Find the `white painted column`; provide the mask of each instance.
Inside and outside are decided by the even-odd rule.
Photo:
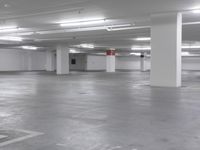
[[[46,51],[46,71],[55,71],[55,59],[54,52],[50,51]]]
[[[65,45],[59,45],[58,44],[56,53],[57,59],[56,57],[57,62],[56,65],[57,63],[57,67],[56,71],[57,69],[57,74],[60,75],[69,74],[69,48]]]
[[[169,13],[167,14],[162,14],[152,15],[151,19],[152,23],[151,36],[151,42],[152,46],[151,55],[151,86],[172,87],[180,87],[181,85],[181,56],[182,34],[182,14],[180,13]]]
[[[142,72],[145,72],[146,70],[146,62],[145,53],[141,53],[140,60],[140,67]]]
[[[116,68],[115,63],[115,50],[107,50],[106,55],[107,53],[106,60],[106,72],[115,72],[116,69],[114,68]]]

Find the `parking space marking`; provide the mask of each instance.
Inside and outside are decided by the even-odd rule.
[[[33,131],[18,129],[8,129],[11,130],[21,132],[28,134],[28,135],[21,137],[17,138],[7,141],[6,141],[2,143],[0,143],[0,147],[1,147],[12,144],[20,142],[31,138],[39,136],[45,134],[43,133]]]
[[[5,135],[0,135],[0,139],[3,139],[9,137]]]

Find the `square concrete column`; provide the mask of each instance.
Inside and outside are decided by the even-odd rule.
[[[151,48],[152,46],[151,55],[151,86],[170,87],[180,87],[181,85],[181,56],[182,34],[182,14],[180,13],[169,13],[167,14],[162,14],[152,15],[151,20],[152,24],[151,35]]]
[[[107,55],[106,58],[106,72],[115,72],[116,69],[114,68],[116,68],[115,63],[115,50],[107,50],[106,55]]]
[[[69,48],[67,46],[63,45],[58,45],[57,48],[56,53],[57,59],[56,57],[57,62],[56,65],[57,63],[57,67],[56,71],[57,69],[57,74],[60,75],[69,74]]]
[[[55,56],[54,52],[50,51],[46,51],[46,71],[55,71],[55,63],[56,59],[55,61]]]

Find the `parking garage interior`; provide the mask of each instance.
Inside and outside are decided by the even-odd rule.
[[[200,119],[199,115],[200,109],[200,20],[200,0],[189,1],[139,0],[56,0],[0,0],[0,150],[162,150],[200,150]]]

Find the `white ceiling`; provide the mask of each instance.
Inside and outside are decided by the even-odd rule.
[[[103,18],[107,19],[106,25],[130,23],[134,23],[139,26],[150,26],[150,16],[152,13],[175,12],[186,12],[198,7],[200,8],[200,0],[0,0],[0,26],[12,25],[16,25],[23,29],[20,32],[55,30],[60,30],[62,29],[57,23],[64,20],[72,20],[92,18]],[[1,47],[17,46],[15,45],[25,44],[43,46],[51,49],[55,47],[55,45],[61,42],[65,42],[71,45],[83,43],[93,43],[100,48],[117,47],[115,48],[128,49],[135,43],[134,38],[140,36],[150,36],[150,29],[139,29],[137,30],[133,30],[110,32],[105,30],[77,32],[66,32],[51,34],[38,34],[23,36],[28,40],[23,43],[10,43],[1,42]],[[183,26],[183,41],[200,41],[200,25]],[[184,22],[200,21],[200,14],[193,14],[189,13],[184,15]],[[12,33],[12,36],[18,36],[18,33]]]

